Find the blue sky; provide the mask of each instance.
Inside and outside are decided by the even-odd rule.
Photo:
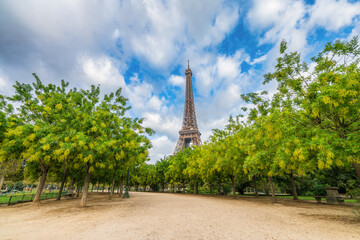
[[[184,100],[185,69],[189,58],[192,71],[196,113],[202,140],[206,141],[212,129],[224,127],[230,115],[239,115],[244,104],[240,98],[240,94],[254,91],[267,90],[271,93],[276,89],[276,84],[262,85],[263,74],[273,70],[279,50],[279,43],[283,38],[287,41],[290,50],[300,52],[306,61],[323,48],[326,42],[338,39],[347,40],[360,33],[360,5],[359,1],[331,0],[308,1],[292,0],[217,1],[199,0],[127,1],[111,0],[105,1],[95,0],[81,1],[65,0],[61,1],[31,0],[24,1],[2,0],[0,4],[0,94],[11,94],[14,81],[33,82],[31,73],[35,72],[45,82],[59,83],[62,78],[70,82],[71,86],[87,88],[92,84],[100,84],[104,94],[121,87],[132,108],[128,115],[145,118],[145,125],[151,127],[157,132],[151,138],[153,145],[150,155],[152,163],[173,152],[181,125]]]

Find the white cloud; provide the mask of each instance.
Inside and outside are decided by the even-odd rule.
[[[177,139],[179,135],[178,136],[178,131],[179,131],[181,127],[182,115],[178,117],[176,113],[175,113],[162,114],[154,112],[145,112],[143,116],[144,116],[145,119],[144,124],[145,126],[153,128],[156,132],[157,134],[162,135],[166,135],[173,140]]]
[[[149,152],[150,158],[151,159],[150,163],[154,163],[162,158],[166,155],[172,155],[175,148],[176,141],[174,141],[170,140],[166,135],[155,138],[154,138],[151,140],[153,147]]]
[[[266,61],[267,57],[267,55],[264,55],[260,57],[253,60],[250,64],[252,65],[260,63]]]
[[[83,72],[87,78],[93,84],[100,84],[103,86],[112,86],[125,87],[125,82],[123,76],[119,72],[118,68],[116,66],[116,60],[112,59],[107,56],[103,56],[96,58],[83,56],[79,58],[79,63],[81,64]]]
[[[301,51],[306,53],[308,45],[307,40],[307,35],[317,27],[322,27],[329,31],[337,31],[341,28],[352,24],[356,16],[360,15],[360,2],[352,3],[345,0],[318,0],[312,5],[305,5],[304,1],[296,0],[271,0],[267,1],[255,0],[247,15],[247,20],[253,32],[261,33],[260,44],[269,43],[275,43],[276,45],[283,39],[287,40],[290,51]]]
[[[162,100],[160,100],[158,96],[154,95],[153,95],[148,102],[148,104],[147,104],[149,108],[150,109],[155,111],[159,111],[161,109],[162,105],[163,105]],[[164,99],[163,100],[164,102]]]
[[[240,72],[239,65],[241,64],[235,60],[231,58],[227,58],[224,56],[220,56],[218,59],[216,68],[217,66],[218,76],[221,78],[233,78],[237,76]]]
[[[12,85],[5,73],[3,72],[1,68],[0,69],[0,94],[8,94],[12,92],[14,91],[11,88]]]
[[[197,70],[199,71],[193,71],[196,81],[192,84],[195,85],[198,92],[202,97],[208,97],[211,93],[211,92],[214,87],[215,83],[215,82],[219,80],[215,78],[216,70],[216,63],[209,63],[206,65],[202,66]]]
[[[265,28],[270,27],[274,24],[279,21],[279,19],[285,12],[287,8],[287,4],[288,2],[290,5],[290,1],[282,0],[271,0],[267,1],[255,0],[252,7],[248,13],[247,17],[248,17],[250,25],[251,26],[253,30],[260,30]]]
[[[214,92],[218,92],[223,89],[227,89],[229,85],[230,85],[236,82],[236,85],[241,85],[243,86],[247,84],[247,81],[241,81],[241,63],[245,61],[248,62],[250,61],[250,57],[242,50],[237,50],[233,55],[229,56],[221,55],[215,56],[213,61],[210,61],[205,64],[201,66],[198,72],[193,72],[196,80],[195,84],[197,89],[201,96],[206,98],[213,95]]]
[[[306,39],[306,32],[299,26],[306,12],[305,5],[300,1],[271,0],[266,2],[266,7],[263,6],[264,1],[255,1],[254,6],[249,12],[248,17],[249,22],[254,29],[255,26],[257,30],[261,30],[268,29],[260,40],[260,44],[265,43],[277,43],[283,39],[287,40],[290,49],[298,50],[305,46],[303,39]],[[263,16],[264,10],[270,10]]]
[[[171,75],[169,79],[169,83],[174,86],[184,87],[186,82],[185,81],[185,77],[181,76]]]
[[[217,0],[215,1],[152,1],[135,2],[127,1],[122,3],[117,20],[117,24],[120,35],[119,40],[124,47],[124,51],[129,51],[133,53],[138,57],[144,59],[154,67],[158,67],[165,68],[179,61],[183,63],[189,55],[186,55],[186,49],[195,46],[200,49],[207,46],[212,46],[222,41],[226,35],[234,26],[239,18],[238,7],[226,4],[222,1]],[[176,60],[173,56],[177,56]]]
[[[354,37],[360,35],[360,20],[358,19],[356,19],[354,25],[354,26],[350,34],[348,35],[347,40],[351,40]]]
[[[315,25],[323,27],[327,30],[332,31],[336,31],[345,26],[352,24],[354,17],[360,14],[360,2],[352,3],[345,0],[317,0],[314,5],[310,8],[309,12],[310,16],[309,25]]]
[[[146,108],[148,101],[152,98],[153,92],[152,94],[153,89],[152,85],[150,83],[146,82],[131,82],[127,87],[124,92],[124,95],[128,98],[130,103],[135,109],[135,110],[139,110],[146,109]]]
[[[97,58],[89,58],[84,56],[78,59],[83,69],[84,79],[88,80],[90,84],[100,84],[102,89],[106,91],[113,91],[119,87],[123,89],[124,96],[129,99],[129,105],[133,107],[134,112],[141,115],[142,110],[160,111],[164,104],[165,100],[164,98],[161,99],[153,93],[153,86],[149,83],[141,80],[136,73],[130,78],[130,83],[126,85],[123,75],[120,74],[116,59],[112,59],[106,56],[102,56]]]

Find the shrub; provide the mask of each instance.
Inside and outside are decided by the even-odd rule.
[[[326,194],[325,185],[319,184],[315,184],[313,188],[313,194],[316,196],[325,196]]]
[[[348,194],[351,198],[356,200],[357,202],[354,207],[353,211],[356,216],[360,218],[360,188],[354,188],[356,189],[352,189],[347,191],[347,196]]]

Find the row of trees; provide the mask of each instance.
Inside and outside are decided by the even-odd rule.
[[[26,178],[39,180],[34,202],[39,202],[48,174],[61,183],[58,199],[59,200],[66,181],[70,180],[70,185],[84,186],[80,206],[86,206],[89,184],[104,183],[111,182],[113,194],[115,183],[122,184],[129,168],[133,168],[148,160],[148,149],[152,146],[145,134],[153,134],[152,129],[142,127],[142,119],[124,117],[125,112],[131,108],[127,106],[127,99],[121,95],[121,88],[113,93],[100,97],[100,87],[93,86],[88,90],[68,89],[69,83],[62,81],[59,87],[53,84],[44,85],[37,76],[33,74],[36,80],[32,85],[18,82],[14,85],[15,91],[14,96],[0,96],[1,105],[0,120],[0,171],[2,182],[6,173],[15,168],[22,168]],[[13,106],[18,106],[15,110]]]
[[[241,116],[230,119],[228,124],[224,130],[214,130],[208,142],[203,145],[190,148],[162,160],[149,168],[146,179],[142,171],[138,176],[138,181],[145,185],[159,185],[163,187],[167,184],[194,184],[194,191],[197,192],[197,183],[201,182],[209,184],[212,194],[214,184],[220,185],[227,180],[231,182],[232,189],[235,198],[236,185],[251,181],[253,186],[257,189],[256,180],[267,178],[274,199],[275,195],[273,183],[273,178],[288,179],[294,198],[297,199],[297,191],[294,179],[316,174],[332,169],[339,169],[345,172],[352,168],[354,183],[351,187],[358,187],[360,176],[359,160],[360,146],[360,50],[357,37],[348,42],[337,41],[326,45],[325,49],[312,59],[311,69],[306,63],[301,61],[300,54],[296,52],[288,54],[285,40],[281,43],[280,50],[281,55],[278,59],[274,72],[265,75],[265,84],[275,80],[278,88],[271,97],[266,91],[241,95],[243,100],[253,106],[249,111],[246,120]]]

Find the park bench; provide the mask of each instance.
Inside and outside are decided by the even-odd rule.
[[[344,204],[345,202],[345,201],[344,197],[338,196],[335,197],[337,203],[338,202],[340,204]],[[321,203],[322,202],[322,198],[326,198],[326,196],[314,196],[315,199],[317,203]]]
[[[336,187],[326,187],[325,189],[327,193],[327,195],[325,196],[314,196],[314,197],[317,202],[317,203],[321,203],[322,198],[326,198],[326,202],[327,204],[344,205],[345,203],[344,197],[340,196],[338,192],[338,188]]]
[[[67,199],[73,199],[75,197],[75,193],[69,193],[67,194],[66,194],[63,196]]]
[[[337,202],[342,205],[345,204],[345,198],[340,196],[339,196],[337,197],[336,198]]]
[[[75,187],[71,186],[69,187],[65,190],[65,194],[63,195],[65,199],[72,199],[74,198],[76,193],[75,193],[74,189],[75,191]]]
[[[322,198],[325,198],[327,196],[314,196],[315,199],[317,203],[321,203],[322,202]]]
[[[326,198],[326,200],[327,204],[344,205],[345,203],[344,198],[340,196],[338,192],[338,188],[336,187],[326,187],[325,189],[327,193]]]

